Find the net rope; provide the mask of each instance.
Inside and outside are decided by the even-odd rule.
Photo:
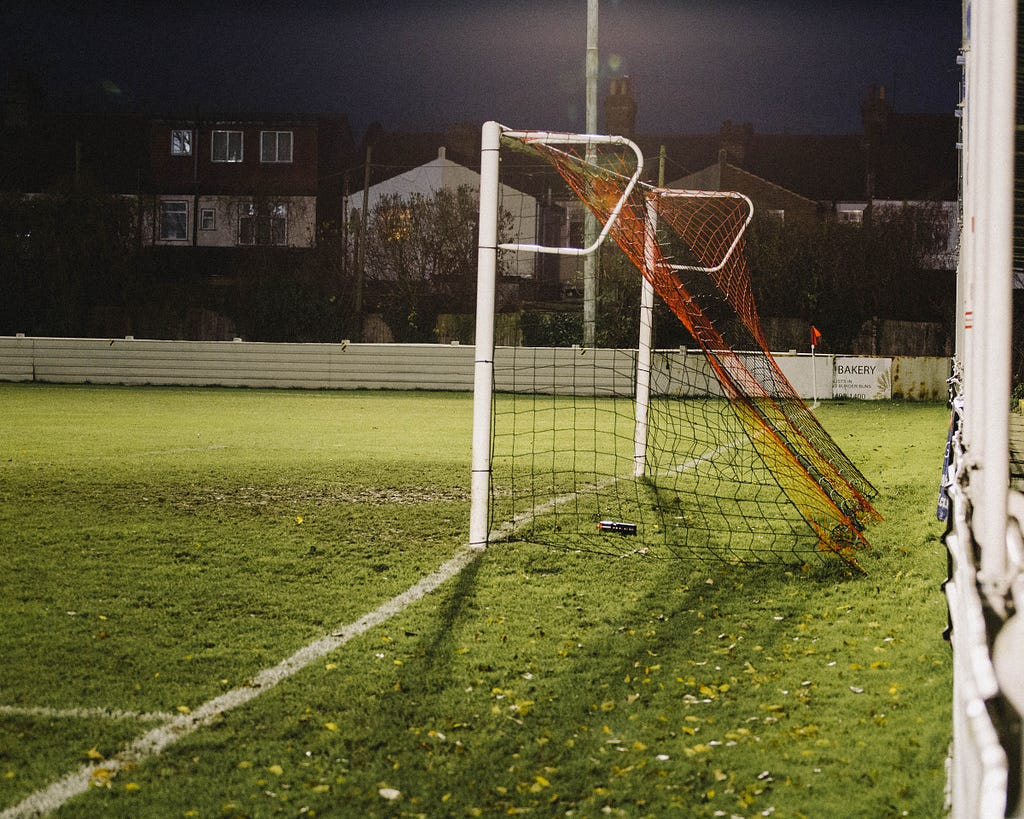
[[[551,164],[568,187],[605,226],[618,206],[609,235],[680,321],[703,355],[658,353],[651,368],[655,388],[649,417],[647,472],[642,481],[624,479],[624,460],[632,459],[630,401],[612,396],[581,399],[579,384],[559,384],[559,373],[570,372],[558,351],[517,350],[508,371],[532,372],[530,410],[513,410],[511,427],[495,428],[495,456],[509,450],[512,499],[523,498],[510,512],[524,523],[519,536],[601,551],[630,549],[676,556],[764,562],[786,555],[806,562],[811,554],[838,555],[856,567],[856,553],[867,546],[862,527],[878,514],[870,504],[876,490],[831,438],[779,368],[761,328],[743,248],[743,231],[751,215],[749,201],[736,193],[674,190],[639,184],[625,195],[635,159],[619,146],[591,146],[588,159],[587,145],[546,144],[542,135],[514,139],[515,147]],[[588,351],[596,365],[616,374],[612,381],[632,384],[637,364],[634,351]],[[524,470],[513,448],[530,448],[530,466]],[[627,528],[601,529],[609,514]],[[574,380],[585,371],[573,360]],[[524,503],[543,510],[542,514],[524,510]]]

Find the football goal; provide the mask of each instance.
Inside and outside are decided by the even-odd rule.
[[[867,545],[862,529],[873,514],[871,485],[828,435],[780,370],[762,333],[743,252],[743,235],[754,213],[749,198],[733,192],[672,190],[644,183],[642,151],[624,137],[511,130],[493,122],[484,125],[481,160],[480,221],[476,331],[471,542],[480,548],[497,539],[517,539],[577,550],[731,562],[806,562],[837,556],[857,567],[856,553]],[[619,313],[636,303],[635,315],[615,317],[635,324],[637,340],[627,347],[495,345],[498,271],[517,253],[537,256],[536,275],[557,288],[572,287],[575,259],[609,248],[617,255],[601,262],[628,267],[634,293],[618,302]],[[499,181],[515,188],[517,179],[539,190],[537,241],[498,242]],[[668,316],[686,341],[668,350],[652,346],[655,313]],[[584,248],[573,228],[573,214],[589,208],[602,226],[597,241]]]

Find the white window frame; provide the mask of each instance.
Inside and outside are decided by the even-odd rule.
[[[839,203],[836,207],[836,220],[841,224],[845,224],[860,227],[863,223],[866,205],[862,204],[849,204]]]
[[[193,133],[192,129],[171,129],[171,146],[170,151],[172,156],[192,156],[193,146]]]
[[[163,241],[188,241],[188,202],[183,200],[160,200],[159,205],[158,219],[159,223],[159,239]],[[169,229],[173,223],[174,228],[181,228],[180,235],[177,229],[173,231]],[[168,217],[172,215],[175,217],[173,221]]]
[[[211,132],[211,161],[217,163],[242,163],[244,158],[244,132],[239,130],[218,129]],[[232,140],[237,137],[237,156],[232,152]],[[218,141],[221,141],[222,155],[218,157]]]
[[[260,132],[260,157],[262,163],[289,163],[293,162],[294,138],[293,132],[289,130],[265,130]],[[287,137],[287,157],[283,156],[282,143],[284,137]],[[268,137],[273,139],[273,151],[268,150]]]
[[[200,209],[200,230],[208,231],[212,231],[216,229],[216,209],[211,207],[205,207]]]

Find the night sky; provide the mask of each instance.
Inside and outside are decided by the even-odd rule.
[[[0,52],[5,86],[11,70],[30,72],[46,91],[51,107],[64,111],[110,107],[167,115],[199,109],[219,113],[338,113],[347,115],[358,139],[370,122],[379,121],[388,130],[438,130],[450,124],[494,119],[521,129],[583,130],[585,97],[586,0],[387,2],[223,0],[139,2],[0,0]],[[859,104],[870,85],[884,85],[898,112],[951,113],[958,99],[961,0],[600,0],[601,100],[612,76],[630,75],[639,107],[639,133],[715,133],[725,119],[752,123],[762,133],[857,133],[860,129]]]

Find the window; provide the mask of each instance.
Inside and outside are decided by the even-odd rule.
[[[785,209],[769,209],[765,212],[767,217],[779,225],[784,224],[785,218]]]
[[[192,129],[172,129],[171,134],[171,156],[192,156]]]
[[[268,163],[292,163],[292,131],[261,131],[261,162]]]
[[[159,239],[184,241],[188,239],[187,226],[187,201],[161,201],[160,205],[159,222]]]
[[[407,238],[409,234],[412,215],[410,208],[406,206],[397,206],[385,209],[381,209],[380,214],[385,239],[390,242],[395,241],[401,241]]]
[[[864,207],[840,205],[837,208],[837,220],[839,223],[859,226],[863,224],[864,212]]]
[[[239,206],[239,231],[238,244],[243,245],[287,245],[287,206],[283,204],[261,205],[247,203]]]
[[[200,211],[200,229],[208,231],[216,229],[216,211],[212,208],[202,208]]]
[[[213,130],[212,135],[212,162],[243,162],[243,131]]]

